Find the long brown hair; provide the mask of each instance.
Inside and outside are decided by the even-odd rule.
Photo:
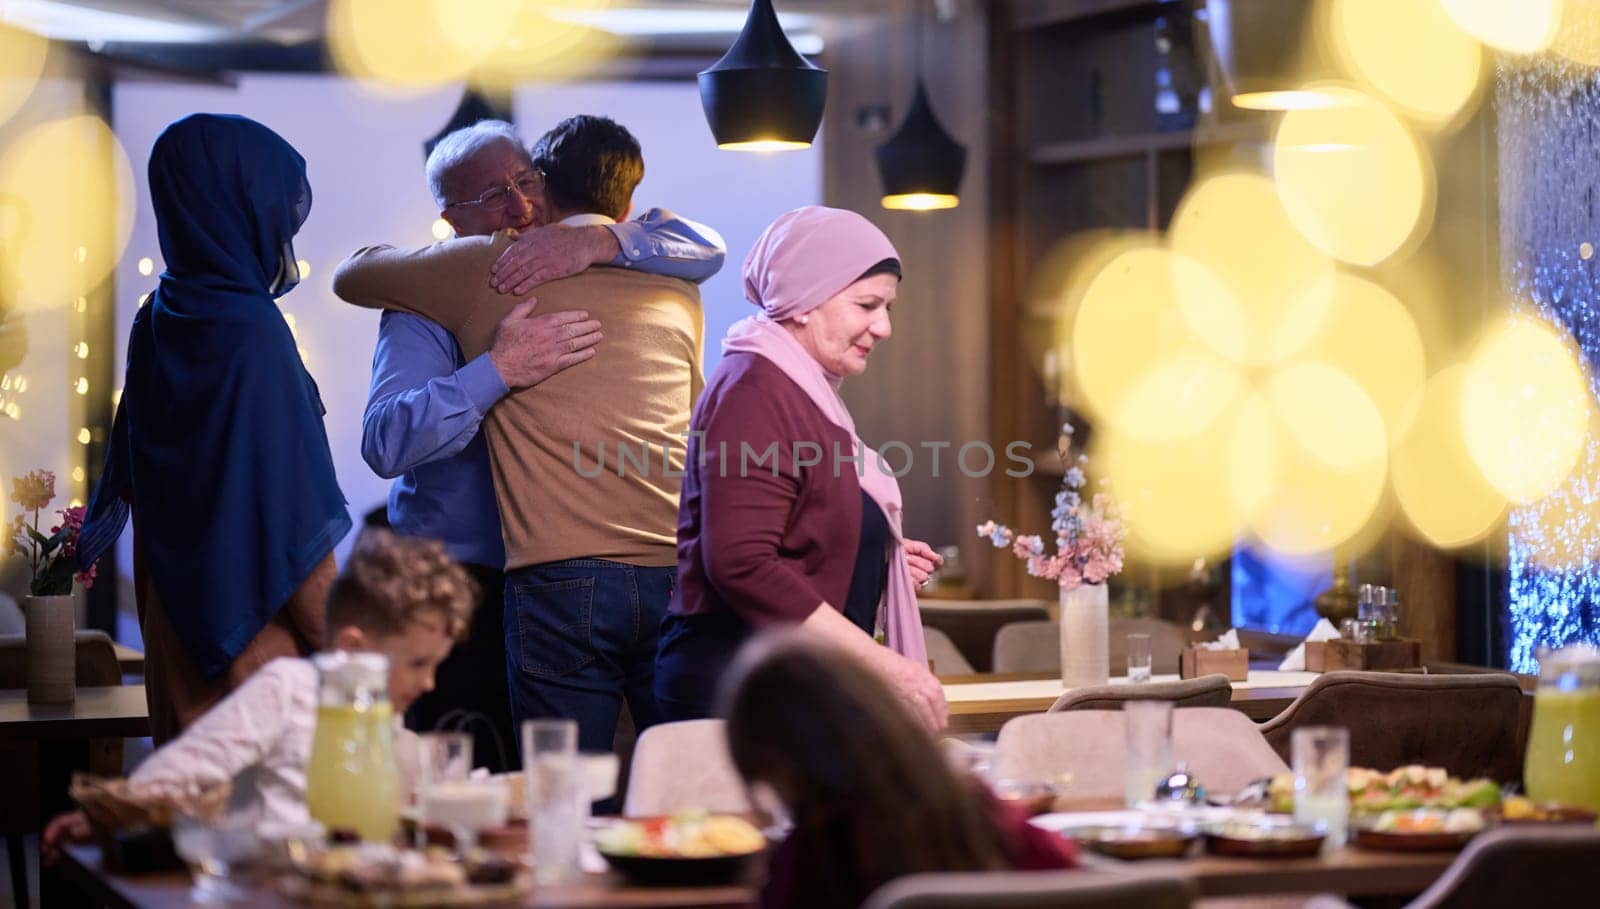
[[[787,632],[756,638],[737,658],[724,680],[721,706],[733,761],[746,781],[772,783],[787,797],[803,850],[791,906],[855,906],[880,885],[901,876],[924,871],[993,870],[1008,867],[1002,841],[976,782],[953,771],[927,731],[907,713],[883,682],[854,658],[802,632]]]

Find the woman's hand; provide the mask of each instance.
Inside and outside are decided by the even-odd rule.
[[[927,667],[886,648],[879,648],[878,669],[891,689],[911,713],[931,732],[938,733],[948,725],[948,707],[941,684]]]
[[[91,836],[91,829],[89,820],[83,811],[77,810],[60,814],[51,820],[43,832],[40,842],[40,850],[41,862],[48,867],[58,861],[65,845],[88,842]]]
[[[925,585],[932,572],[943,564],[944,559],[925,542],[907,538],[902,540],[905,556],[913,579],[919,588]]]

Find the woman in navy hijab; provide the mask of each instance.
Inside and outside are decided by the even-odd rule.
[[[149,165],[149,184],[166,268],[157,290],[135,316],[128,347],[126,378],[103,475],[92,497],[78,552],[87,566],[112,544],[133,512],[135,580],[146,650],[146,683],[155,742],[167,741],[261,665],[275,657],[303,655],[322,646],[324,597],[335,573],[331,551],[352,525],[334,471],[318,392],[275,301],[300,280],[291,241],[310,211],[311,193],[303,158],[273,130],[244,117],[197,114],[172,123],[155,142]]]

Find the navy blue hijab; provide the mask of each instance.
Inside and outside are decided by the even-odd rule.
[[[182,645],[207,677],[220,675],[352,526],[336,478],[322,417],[325,409],[275,301],[300,279],[291,242],[309,212],[311,197],[304,159],[273,130],[243,117],[197,113],[173,123],[156,140],[149,163],[149,183],[166,270],[150,300],[135,316],[128,347],[126,381],[115,419],[104,472],[91,498],[79,549],[80,560],[89,565],[116,540],[132,507],[137,510],[137,539],[161,605]]]

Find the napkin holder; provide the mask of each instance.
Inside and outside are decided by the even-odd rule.
[[[1374,671],[1416,669],[1422,666],[1420,641],[1413,639],[1402,639],[1362,642],[1340,638],[1305,644],[1305,667],[1310,672],[1327,672],[1345,670]]]
[[[1192,647],[1181,651],[1179,665],[1179,679],[1189,679],[1212,674],[1223,674],[1231,681],[1246,681],[1248,676],[1249,653],[1248,649],[1215,650]]]

